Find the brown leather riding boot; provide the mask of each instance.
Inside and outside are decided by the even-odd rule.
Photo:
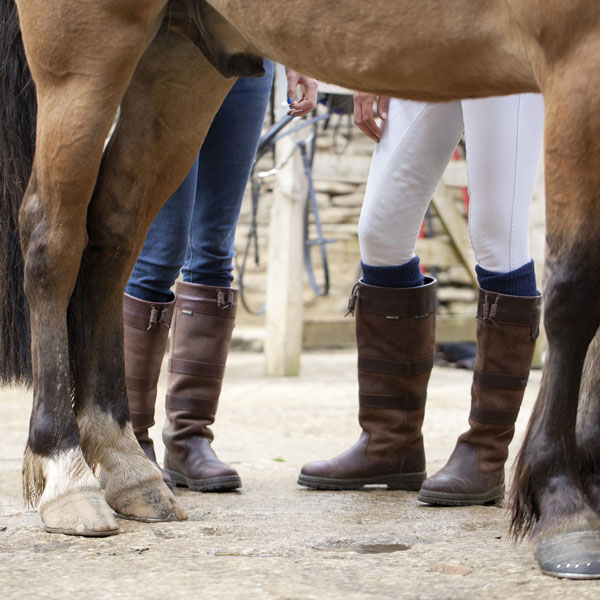
[[[238,291],[229,288],[180,282],[176,283],[176,303],[169,364],[169,376],[166,406],[167,419],[163,432],[165,448],[164,467],[174,484],[196,491],[211,492],[232,490],[241,487],[241,480],[237,472],[218,458],[211,446],[214,436],[209,426],[214,423],[237,307]]]
[[[527,382],[538,335],[542,301],[541,296],[533,297],[512,296],[480,290],[478,304],[477,340],[478,344],[471,394],[470,429],[459,437],[455,448],[447,464],[437,473],[425,481],[418,497],[420,501],[435,505],[450,506],[502,503],[504,496],[504,465],[508,456],[508,447],[514,435],[514,425],[518,415]]]
[[[355,285],[349,306],[351,312],[355,307],[359,390],[359,422],[363,431],[357,443],[346,451],[330,460],[308,463],[302,469],[297,483],[311,488],[332,490],[355,489],[371,484],[385,484],[391,489],[418,490],[425,477],[425,458],[421,428],[423,421],[427,386],[433,363],[435,335],[436,293],[437,282],[428,276],[423,286],[411,288],[391,288],[371,286],[360,282]]]
[[[124,299],[124,345],[126,384],[130,416],[136,438],[146,454],[153,462],[157,464],[153,443],[148,433],[149,428],[153,426],[157,391],[157,384],[165,351],[175,301],[164,303],[150,302],[138,299],[126,293]]]

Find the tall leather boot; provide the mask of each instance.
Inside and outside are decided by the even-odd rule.
[[[425,458],[421,428],[423,421],[427,386],[433,364],[435,335],[436,293],[437,281],[426,276],[424,286],[409,288],[376,287],[359,282],[355,285],[349,304],[350,312],[355,309],[358,356],[359,403],[359,423],[363,431],[357,443],[343,453],[330,460],[308,463],[302,469],[297,483],[311,488],[335,490],[356,489],[368,484],[385,484],[391,489],[418,490],[425,477]]]
[[[163,432],[165,448],[164,467],[174,484],[197,491],[212,492],[232,490],[241,487],[241,480],[236,470],[220,461],[211,446],[214,435],[209,427],[214,421],[221,389],[230,340],[232,335],[237,307],[238,291],[233,289],[181,282],[176,283],[175,319],[172,332],[166,411],[167,418]]]
[[[149,428],[153,426],[157,391],[157,385],[167,342],[175,301],[165,303],[149,302],[124,294],[124,345],[126,384],[130,416],[136,438],[146,454],[153,462],[157,464],[153,443],[148,433]]]
[[[435,505],[450,506],[502,503],[504,496],[504,465],[508,456],[508,447],[514,435],[514,425],[518,415],[527,382],[538,335],[542,302],[541,295],[536,297],[513,296],[480,290],[478,304],[477,341],[478,345],[471,394],[470,429],[459,437],[454,451],[445,466],[437,473],[424,482],[417,500]]]

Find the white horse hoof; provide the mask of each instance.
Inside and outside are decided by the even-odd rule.
[[[117,534],[119,530],[114,514],[99,491],[88,491],[72,490],[61,495],[40,507],[40,513],[46,532],[92,537],[103,537]]]

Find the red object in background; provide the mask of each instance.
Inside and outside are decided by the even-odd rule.
[[[469,211],[469,205],[470,199],[468,189],[467,187],[461,187],[461,190],[465,207],[467,218]],[[461,160],[461,156],[456,148],[453,154],[452,160]]]

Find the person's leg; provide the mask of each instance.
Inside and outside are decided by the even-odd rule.
[[[350,306],[355,310],[358,357],[360,439],[352,448],[330,460],[310,463],[301,468],[298,484],[323,489],[350,489],[378,483],[393,489],[418,489],[425,478],[425,458],[421,431],[427,386],[433,362],[436,306],[436,281],[422,276],[414,249],[423,218],[435,188],[459,140],[463,127],[460,103],[432,104],[392,100],[385,132],[374,153],[359,225],[363,278],[355,285]]]
[[[463,102],[471,199],[469,225],[474,250],[478,261],[477,274],[480,286],[477,331],[478,346],[472,389],[472,405],[469,419],[470,429],[459,437],[456,447],[446,466],[423,484],[419,499],[432,504],[453,505],[500,503],[504,495],[504,467],[528,376],[537,337],[542,299],[536,288],[535,273],[529,251],[528,226],[529,207],[541,148],[543,117],[542,96],[521,95]]]
[[[271,86],[273,67],[271,63],[265,63],[267,74],[261,79],[238,79],[214,120],[199,157],[198,184],[185,263],[182,270],[183,281],[176,285],[175,319],[169,364],[169,378],[166,407],[167,419],[163,433],[165,448],[164,468],[175,483],[199,491],[220,491],[241,487],[241,481],[236,471],[219,460],[212,448],[213,433],[209,427],[214,422],[237,305],[237,290],[231,289],[233,248],[235,231],[244,192],[254,159],[262,128]]]
[[[232,271],[233,247],[236,227],[245,190],[251,170],[262,129],[273,77],[273,64],[265,61],[266,75],[261,79],[242,78],[237,81],[215,118],[199,156],[196,201],[193,208],[192,233],[188,239],[187,255],[182,270],[182,279],[189,283],[229,287],[233,279]]]
[[[156,303],[165,303],[173,300],[172,288],[184,262],[187,250],[198,179],[198,158],[192,168],[179,187],[163,206],[148,231],[144,245],[131,274],[126,289],[126,294],[138,299]]]

